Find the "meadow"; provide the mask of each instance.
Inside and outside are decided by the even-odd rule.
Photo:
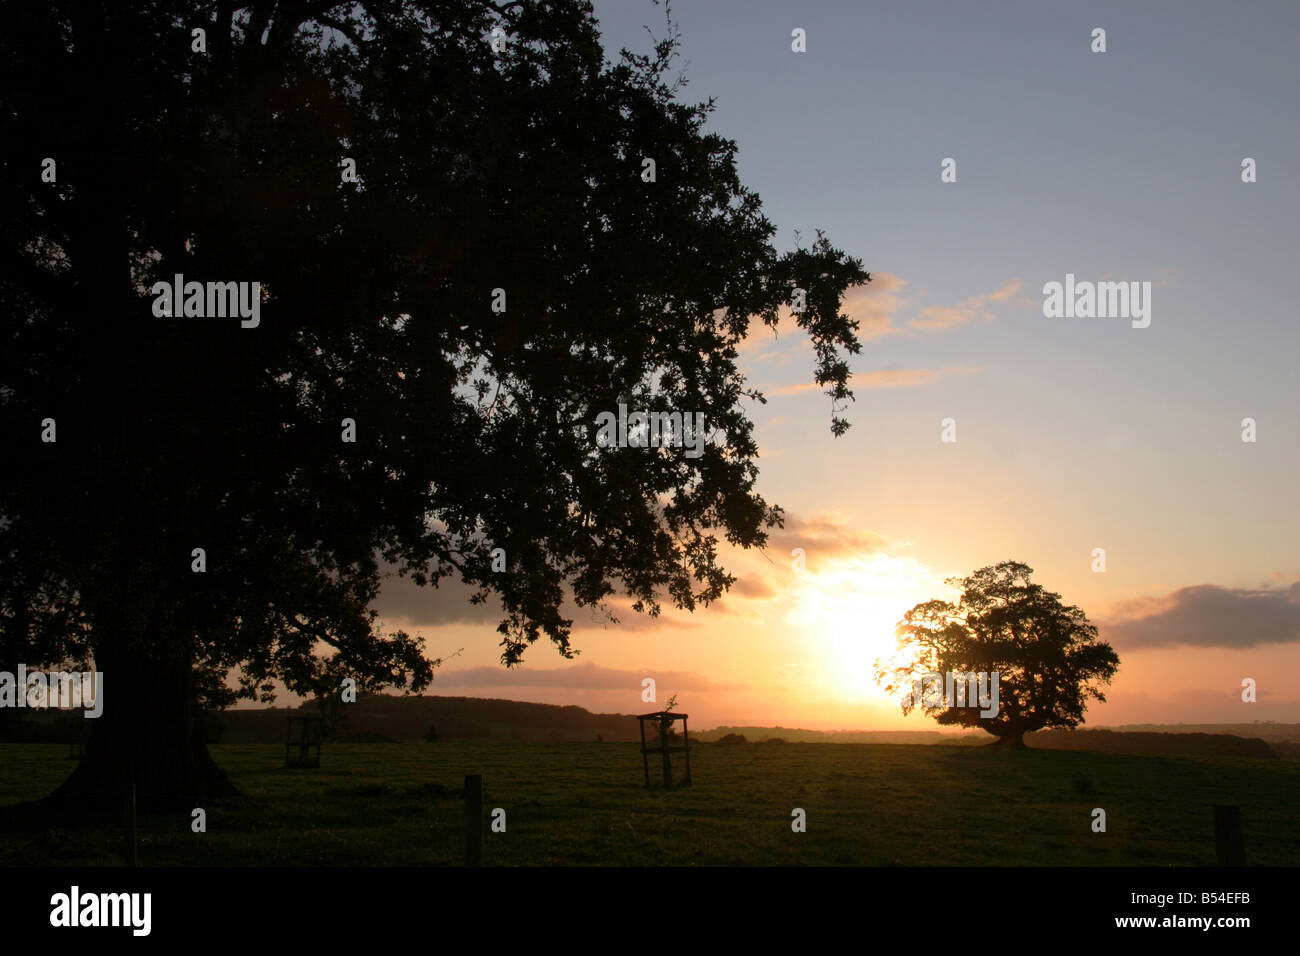
[[[1218,802],[1241,805],[1249,865],[1300,864],[1300,761],[1167,757],[1052,750],[1014,752],[978,747],[847,744],[699,744],[692,751],[693,785],[670,790],[645,787],[638,744],[450,742],[325,745],[319,769],[285,769],[282,746],[215,745],[210,749],[247,798],[207,808],[207,833],[192,833],[189,816],[141,816],[138,858],[143,866],[269,866],[462,865],[464,848],[464,775],[483,773],[485,818],[504,808],[506,832],[485,832],[486,865],[784,865],[1202,866],[1215,864],[1211,807]],[[2,865],[121,865],[122,829],[69,822],[37,831],[5,834],[0,850]],[[0,750],[0,806],[49,793],[74,768],[65,745],[2,744]],[[1106,810],[1106,833],[1092,832],[1093,809]],[[793,809],[806,811],[807,832],[792,832]]]

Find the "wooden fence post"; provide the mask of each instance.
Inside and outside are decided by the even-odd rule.
[[[690,764],[690,752],[689,735],[687,723],[687,718],[683,716],[683,741],[685,749],[685,779],[684,783],[688,785],[692,783]]]
[[[645,778],[645,786],[650,787],[650,776],[648,766],[648,754],[644,720],[639,720],[640,731],[641,735],[641,748]]]
[[[134,867],[138,865],[137,830],[136,803],[136,788],[133,775],[124,793],[124,818],[126,861],[127,866]]]
[[[1214,805],[1214,825],[1217,861],[1220,866],[1242,867],[1246,865],[1245,857],[1244,836],[1240,806],[1236,805]]]
[[[671,757],[669,747],[669,734],[670,722],[666,719],[660,719],[660,742],[662,749],[662,763],[665,788],[670,788],[672,784]]]

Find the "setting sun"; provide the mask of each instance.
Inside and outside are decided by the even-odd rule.
[[[820,691],[844,700],[882,700],[886,696],[874,680],[874,662],[895,652],[895,627],[906,611],[918,603],[947,593],[941,576],[914,559],[883,554],[874,554],[837,562],[820,573],[807,572],[798,597],[787,619],[809,650]]]

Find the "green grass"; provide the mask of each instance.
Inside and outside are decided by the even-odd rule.
[[[284,770],[281,747],[216,745],[211,752],[251,801],[208,809],[208,833],[192,834],[188,816],[141,818],[141,865],[458,865],[463,859],[464,817],[461,789],[467,772],[485,776],[485,811],[505,809],[507,832],[485,834],[485,862],[494,865],[1214,865],[1212,805],[1231,802],[1242,806],[1248,862],[1256,866],[1300,864],[1300,828],[1294,795],[1300,791],[1300,763],[1229,758],[1176,758],[1044,750],[1010,753],[988,748],[837,744],[698,745],[693,751],[694,785],[669,791],[645,788],[638,744],[531,744],[454,742],[434,744],[326,745],[320,769]],[[0,851],[2,864],[119,865],[123,860],[120,828],[82,828],[69,824],[27,834],[5,834]],[[0,745],[0,805],[38,798],[55,788],[74,766],[64,746]],[[1094,833],[1090,827],[1094,807],[1106,809],[1107,833]],[[807,811],[807,833],[791,832],[792,809]]]

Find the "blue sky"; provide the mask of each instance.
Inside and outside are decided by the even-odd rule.
[[[873,270],[906,280],[895,324],[904,326],[928,307],[952,307],[1020,280],[1020,295],[991,307],[996,316],[933,334],[906,332],[869,340],[857,370],[975,368],[924,388],[859,391],[848,444],[893,466],[931,451],[938,419],[949,415],[998,462],[1049,479],[1063,497],[1089,499],[1137,524],[1152,507],[1195,511],[1213,538],[1281,560],[1300,529],[1291,497],[1297,469],[1297,328],[1291,278],[1300,225],[1300,132],[1295,121],[1300,8],[1293,4],[1090,4],[1087,12],[1050,4],[712,2],[677,6],[688,98],[717,97],[713,128],[739,142],[741,176],[761,194],[784,244],[819,227]],[[1155,282],[1152,327],[1132,330],[1122,319],[1043,319],[1041,286],[1070,272],[1081,279]],[[663,33],[661,5],[621,0],[595,5],[610,50],[647,43],[643,23]],[[792,426],[769,439],[816,458],[823,442],[821,396],[801,395]],[[1239,424],[1248,415],[1259,422],[1260,442],[1243,449]],[[1239,165],[1246,155],[1257,160],[1259,182],[1242,184]],[[957,159],[957,183],[939,183],[939,162]],[[782,378],[760,384],[789,384],[810,367],[793,361]],[[1106,28],[1107,53],[1090,52],[1092,28]],[[790,52],[790,31],[806,29],[808,52]],[[846,489],[832,482],[823,495],[841,499]]]

